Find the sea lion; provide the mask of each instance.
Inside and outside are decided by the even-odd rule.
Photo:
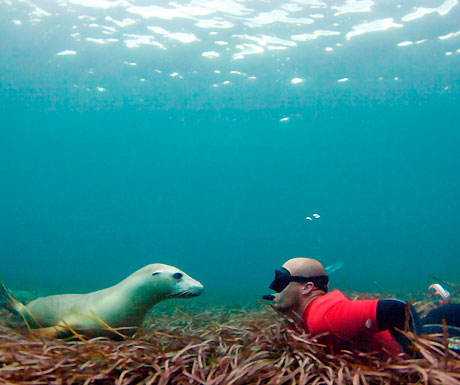
[[[48,338],[62,337],[74,332],[92,336],[98,336],[116,333],[122,335],[112,329],[119,328],[130,328],[140,326],[144,319],[148,310],[158,302],[171,298],[187,298],[200,295],[203,290],[203,285],[177,268],[163,264],[150,264],[135,272],[119,283],[109,288],[85,294],[69,294],[55,295],[38,298],[25,305],[13,298],[2,282],[0,289],[0,303],[9,310],[22,316],[28,327],[33,328],[35,333]]]

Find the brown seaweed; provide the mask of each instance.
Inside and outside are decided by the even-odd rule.
[[[63,340],[48,340],[35,337],[25,329],[17,332],[15,321],[2,311],[0,326],[0,384],[208,384],[353,384],[432,384],[437,385],[460,384],[460,356],[447,349],[446,334],[418,337],[407,333],[421,358],[412,358],[404,354],[394,357],[382,357],[381,352],[362,353],[343,350],[333,355],[321,344],[267,306],[259,306],[251,309],[195,306],[180,305],[187,310],[176,309],[166,312],[156,309],[133,338],[117,341],[102,338]],[[423,308],[424,302],[415,302],[416,307]]]

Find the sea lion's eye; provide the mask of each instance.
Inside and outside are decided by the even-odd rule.
[[[152,273],[152,277],[153,276],[160,274],[160,272],[156,272]]]
[[[174,274],[173,273],[172,277],[177,280],[181,279],[183,276],[183,274],[178,272]]]

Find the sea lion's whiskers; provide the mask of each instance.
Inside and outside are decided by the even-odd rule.
[[[193,294],[193,290],[189,290],[185,291],[179,294],[181,297],[185,297],[189,296]]]
[[[182,298],[191,296],[191,295],[193,292],[193,290],[185,290],[187,291],[182,291],[178,293],[172,294],[171,293],[170,298]]]

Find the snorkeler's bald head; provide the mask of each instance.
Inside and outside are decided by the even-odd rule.
[[[286,314],[296,313],[298,317],[302,315],[308,303],[319,296],[325,294],[328,290],[328,277],[325,269],[319,261],[309,258],[293,258],[285,262],[280,270],[275,270],[275,278],[269,288],[277,292],[274,296],[273,303],[276,309]]]
[[[322,264],[318,261],[314,259],[308,258],[294,258],[287,261],[282,266],[287,269],[290,273],[290,274],[295,276],[312,277],[327,275],[326,271]]]

